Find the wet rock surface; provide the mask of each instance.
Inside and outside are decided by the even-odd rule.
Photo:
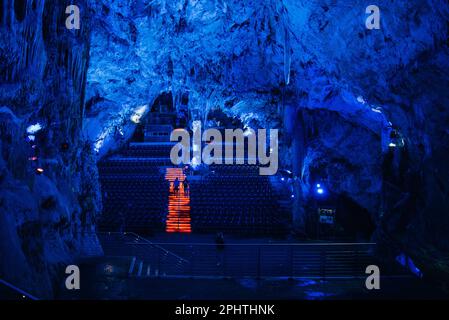
[[[63,275],[65,267],[86,251],[86,241],[91,247],[93,242],[84,240],[83,232],[91,232],[95,221],[95,215],[101,211],[101,201],[94,155],[90,144],[86,146],[81,134],[82,119],[89,49],[90,25],[86,22],[81,30],[71,31],[65,28],[64,19],[69,1],[34,1],[34,5],[29,1],[2,1],[0,88],[0,134],[1,140],[0,173],[0,211],[1,229],[0,254],[1,258],[0,273],[1,278],[41,298],[51,298],[56,280]],[[88,10],[87,1],[79,1],[79,6],[84,10]],[[29,129],[32,125],[41,129],[31,133]]]

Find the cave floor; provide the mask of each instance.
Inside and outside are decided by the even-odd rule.
[[[193,279],[155,278],[151,279],[102,277],[91,278],[88,276],[88,281],[84,281],[87,285],[75,294],[67,291],[61,293],[58,299],[109,300],[348,300],[371,300],[436,299],[442,299],[446,298],[443,293],[435,289],[430,285],[410,276],[394,277],[381,277],[381,290],[368,291],[365,287],[365,278],[339,279],[328,279],[323,281],[318,279],[308,279],[258,280],[246,278],[236,279]]]

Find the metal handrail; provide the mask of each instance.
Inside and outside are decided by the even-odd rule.
[[[184,252],[189,255],[190,264],[186,269],[168,271],[165,276],[174,277],[246,277],[265,278],[282,277],[299,278],[303,277],[310,278],[332,278],[351,277],[356,278],[364,275],[364,266],[373,263],[375,258],[370,253],[374,243],[281,243],[266,243],[238,244],[227,243],[223,249],[210,250],[217,244],[205,243],[163,243],[168,246],[178,246],[179,252]],[[168,270],[163,266],[158,263],[159,269]],[[150,245],[145,243],[138,243],[137,245],[143,246]],[[283,248],[281,252],[276,251],[276,247]],[[242,270],[241,265],[247,265]],[[242,246],[247,248],[239,250]],[[304,250],[299,248],[310,248]]]
[[[157,266],[158,274],[171,277],[232,277],[247,276],[259,278],[282,277],[309,277],[328,278],[345,276],[354,277],[363,275],[364,269],[362,268],[365,263],[372,263],[375,259],[372,255],[372,250],[376,243],[372,242],[346,242],[330,243],[326,242],[294,243],[237,243],[227,242],[224,246],[224,250],[217,247],[217,243],[153,242],[133,232],[99,232],[98,235],[107,234],[111,235],[115,234],[131,236],[129,240],[122,243],[131,246],[137,249],[150,247],[157,250],[158,254],[148,252],[148,256],[143,252],[137,254],[139,259],[152,266]],[[165,256],[172,257],[183,265],[180,269],[174,268],[173,261],[161,260],[161,253]],[[243,264],[248,266],[242,269],[238,266]]]
[[[162,247],[160,244],[156,244],[145,238],[133,232],[97,232],[94,234],[103,235],[131,235],[139,239],[144,241],[146,243],[131,243],[127,242],[126,244],[139,245],[149,245],[154,247],[162,251],[167,254],[172,256],[186,263],[190,263],[188,260]]]
[[[182,262],[191,263],[186,259],[185,259],[174,253],[162,247],[161,248],[161,244],[151,242],[151,241],[133,232],[126,232],[126,234],[130,234],[146,242],[146,244],[152,245],[153,246],[165,252],[166,253],[171,255],[178,259],[184,261]],[[137,243],[133,243],[133,245],[140,245]]]
[[[306,246],[304,247],[313,246],[343,246],[347,245],[354,246],[374,246],[378,244],[369,242],[365,243],[352,243],[350,242],[346,243],[342,242],[340,243],[226,243],[226,246]],[[168,245],[172,245],[195,246],[215,246],[218,244],[212,243],[193,243],[181,242],[183,243],[159,242],[160,243],[151,242],[151,244],[155,246]],[[167,249],[161,248],[165,251]],[[130,234],[132,232],[126,232]],[[140,245],[145,245],[144,243]]]
[[[2,279],[0,279],[0,284],[2,284],[6,286],[14,291],[18,292],[20,294],[25,298],[27,298],[31,300],[40,300],[40,299],[19,288],[8,282]]]

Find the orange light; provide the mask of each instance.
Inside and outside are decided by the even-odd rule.
[[[190,202],[190,198],[189,194],[185,192],[182,183],[186,178],[184,173],[182,169],[176,168],[168,168],[165,177],[170,183],[169,191],[170,193],[169,195],[168,212],[166,220],[166,233],[190,233],[191,231]],[[174,181],[178,178],[180,183],[180,187],[178,192],[174,194]]]

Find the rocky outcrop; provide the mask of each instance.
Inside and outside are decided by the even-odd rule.
[[[54,287],[62,285],[57,280],[64,275],[65,267],[86,251],[85,233],[93,231],[96,214],[101,211],[101,203],[95,158],[90,144],[86,145],[81,134],[87,69],[88,65],[90,29],[89,7],[87,1],[78,1],[82,16],[81,30],[68,30],[65,25],[66,9],[72,2],[49,0],[44,1],[6,0],[0,2],[2,6],[0,24],[1,39],[0,54],[0,135],[1,139],[0,174],[0,214],[1,228],[0,255],[2,259],[0,266],[0,277],[39,297],[48,298],[52,296]]]

